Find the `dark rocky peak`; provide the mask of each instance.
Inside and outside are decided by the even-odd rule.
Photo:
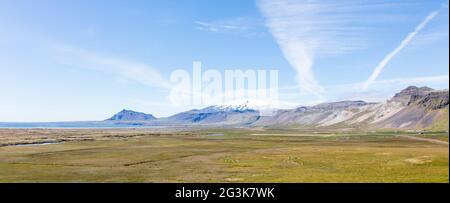
[[[432,110],[435,110],[444,108],[449,106],[449,92],[447,91],[435,91],[429,93],[425,95],[415,95],[411,96],[411,98],[408,104],[409,105],[414,105]]]
[[[419,97],[424,96],[436,90],[433,89],[428,87],[422,87],[410,86],[395,95],[390,101],[400,102],[406,104],[410,103],[411,98],[414,97]]]
[[[124,109],[113,116],[111,118],[107,119],[107,121],[122,120],[152,120],[156,119],[153,115],[135,111],[129,110]]]

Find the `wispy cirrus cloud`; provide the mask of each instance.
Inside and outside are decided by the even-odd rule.
[[[440,9],[433,11],[428,15],[415,27],[414,31],[410,32],[401,42],[396,48],[387,55],[383,59],[375,68],[373,72],[367,80],[362,88],[366,89],[377,79],[381,72],[388,63],[399,53],[408,45],[411,43],[411,42],[416,36],[418,34],[426,27],[428,23],[434,19],[439,13],[441,9]]]
[[[117,56],[111,56],[95,52],[85,50],[65,45],[58,44],[58,45],[53,46],[58,53],[59,59],[63,63],[70,66],[80,68],[91,69],[111,74],[123,79],[134,81],[147,86],[167,89],[171,89],[171,84],[162,75],[158,70],[146,64],[137,62],[129,59],[125,59]]]
[[[383,1],[367,1],[347,0],[343,1],[327,0],[280,0],[276,1],[268,0],[258,0],[257,4],[266,19],[266,24],[282,51],[285,57],[297,73],[297,79],[300,90],[310,92],[319,97],[325,89],[319,84],[314,75],[313,66],[316,58],[324,55],[348,53],[356,50],[365,48],[367,45],[367,32],[372,31],[374,24],[390,22],[404,19],[404,16],[386,12],[386,8],[397,8],[401,6],[405,6],[405,3],[395,3]]]
[[[243,17],[239,17],[235,18],[227,19],[212,21],[195,21],[195,29],[203,31],[207,31],[211,32],[220,33],[237,34],[245,36],[255,36],[264,34],[260,29],[264,24],[259,19]]]

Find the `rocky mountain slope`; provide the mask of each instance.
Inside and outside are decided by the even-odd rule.
[[[280,111],[273,117],[262,118],[253,124],[266,126],[277,125],[289,125],[301,127],[345,127],[369,129],[391,128],[392,129],[417,129],[432,128],[436,123],[440,123],[441,130],[448,129],[448,124],[442,123],[446,120],[448,120],[449,95],[448,91],[436,91],[430,88],[424,87],[419,88],[411,86],[397,94],[391,99],[382,103],[367,103],[363,101],[347,101],[321,104],[310,107],[301,107],[296,109]]]
[[[197,110],[192,110],[174,115],[167,118],[166,121],[171,124],[199,124],[208,125],[212,124],[229,125],[236,125],[249,124],[254,122],[259,119],[259,111],[248,106],[248,103],[244,103],[241,105],[212,106]]]
[[[449,91],[428,91],[428,89],[426,93],[422,92],[417,92],[410,94],[409,99],[406,103],[402,103],[402,105],[397,113],[386,119],[383,122],[377,123],[376,127],[401,128],[409,128],[416,129],[427,128],[431,127],[436,124],[444,121],[442,120],[448,120],[449,96]],[[448,129],[448,123],[442,127]],[[396,97],[392,98],[395,102]]]

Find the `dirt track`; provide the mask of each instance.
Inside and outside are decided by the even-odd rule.
[[[432,143],[445,145],[449,145],[449,142],[439,140],[435,139],[427,138],[418,137],[405,135],[398,135],[398,137],[400,137],[409,139],[419,141],[431,142]]]

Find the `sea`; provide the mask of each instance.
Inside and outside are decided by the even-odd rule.
[[[157,129],[163,128],[167,128],[170,126],[163,126],[145,125],[141,123],[121,123],[107,122],[95,121],[91,122],[87,121],[81,122],[0,122],[0,129],[34,129],[32,128],[41,129],[87,129],[120,128],[153,128],[151,129],[159,128]]]

